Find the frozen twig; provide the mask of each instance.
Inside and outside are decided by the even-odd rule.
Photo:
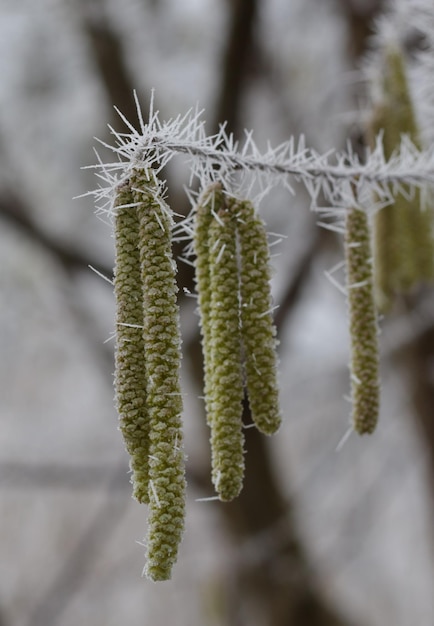
[[[158,172],[177,154],[186,156],[190,164],[192,179],[209,182],[220,182],[230,194],[243,196],[255,186],[261,196],[276,184],[282,184],[292,193],[294,180],[303,183],[310,195],[313,209],[317,207],[317,198],[323,197],[334,207],[354,205],[356,199],[375,194],[379,203],[390,202],[392,196],[406,186],[421,188],[434,181],[434,147],[424,150],[418,150],[407,137],[403,136],[399,147],[389,160],[385,157],[381,134],[377,138],[374,149],[366,151],[364,162],[349,149],[344,152],[331,151],[321,154],[305,146],[303,136],[297,142],[293,137],[276,147],[269,147],[261,153],[250,132],[246,132],[244,142],[240,144],[222,126],[216,135],[206,135],[202,112],[196,109],[162,123],[151,99],[149,118],[145,124],[137,101],[140,130],[136,129],[119,113],[130,132],[121,134],[111,128],[116,144],[100,143],[116,155],[117,160],[111,163],[99,162],[94,166],[101,181],[100,187],[94,192],[100,211],[113,215],[113,191],[127,181],[133,169],[154,167]]]

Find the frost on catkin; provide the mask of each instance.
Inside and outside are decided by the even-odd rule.
[[[138,204],[138,213],[140,225],[140,248],[141,280],[143,291],[143,330],[147,375],[147,402],[150,426],[149,437],[149,507],[146,575],[153,581],[169,580],[172,567],[175,562],[184,527],[185,505],[185,478],[182,427],[181,417],[182,405],[179,370],[181,357],[177,289],[171,245],[171,215],[161,196],[158,182],[152,170],[145,170],[132,176],[133,197]]]
[[[241,490],[244,473],[244,463],[242,423],[242,406],[243,392],[239,303],[239,286],[236,241],[235,221],[227,210],[221,210],[209,227],[209,254],[211,297],[210,313],[212,377],[209,387],[210,398],[207,403],[211,412],[209,420],[211,427],[212,481],[221,500],[228,501],[238,496]]]
[[[264,223],[255,212],[254,208],[250,202],[244,201],[235,205],[233,210],[237,212],[237,225],[239,237],[240,257],[241,326],[244,354],[247,391],[253,421],[259,430],[268,435],[275,433],[281,424],[277,375],[276,329],[271,315],[272,303],[270,284],[270,262],[268,242]]]
[[[211,333],[210,317],[211,299],[210,265],[209,260],[210,251],[209,246],[209,231],[213,216],[221,211],[225,205],[225,200],[221,184],[215,182],[203,191],[198,201],[195,217],[195,224],[193,242],[196,259],[195,264],[195,275],[198,297],[204,366],[204,389],[205,405],[208,423],[212,412],[210,407],[212,380],[212,362]]]
[[[377,324],[374,300],[372,263],[368,219],[366,213],[360,209],[351,208],[346,214],[346,232],[345,239],[347,283],[351,348],[351,360],[350,364],[352,396],[352,419],[354,428],[359,434],[372,433],[377,425],[379,409],[379,363],[377,333]]]
[[[130,459],[134,497],[140,502],[148,502],[148,491],[149,417],[147,407],[145,354],[142,334],[143,318],[143,308],[139,251],[139,223],[136,206],[129,206],[134,202],[130,188],[126,185],[118,191],[115,206],[115,255],[114,289],[116,304],[115,392],[115,398],[120,422],[120,427]]]

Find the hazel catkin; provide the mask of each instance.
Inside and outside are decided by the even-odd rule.
[[[179,313],[176,296],[178,291],[175,278],[175,265],[172,257],[171,240],[171,215],[162,198],[158,182],[152,169],[134,173],[132,180],[133,197],[136,201],[140,227],[140,241],[139,245],[143,299],[143,334],[147,374],[147,403],[149,418],[149,504],[146,576],[155,581],[170,579],[172,566],[176,562],[178,549],[184,529],[185,505],[185,475],[181,413],[182,407],[180,380],[181,343],[179,328]]]
[[[374,300],[372,260],[368,218],[366,212],[357,208],[350,208],[346,215],[345,242],[348,303],[350,328],[351,354],[350,366],[352,397],[352,420],[354,428],[359,434],[372,433],[377,425],[379,409],[379,363],[376,314]]]
[[[213,215],[223,211],[225,206],[225,197],[220,183],[213,183],[204,190],[199,198],[196,209],[193,241],[195,256],[195,277],[198,296],[198,309],[200,317],[200,327],[202,339],[202,347],[204,367],[204,394],[207,419],[209,424],[212,413],[211,405],[212,393],[211,393],[213,374],[211,339],[212,335],[210,318],[211,312],[211,289],[209,232],[211,224],[214,219]]]
[[[253,205],[248,201],[236,203],[233,210],[237,212],[237,228],[239,236],[240,261],[241,326],[245,365],[247,393],[253,421],[259,430],[268,435],[275,433],[281,424],[277,375],[276,329],[272,317],[272,301],[270,283],[270,256],[266,230],[263,222],[255,212]]]
[[[130,186],[126,184],[118,191],[115,204],[114,232],[115,236],[115,256],[114,289],[116,304],[116,336],[115,359],[115,397],[120,427],[129,456],[132,473],[131,479],[134,495],[139,502],[148,502],[149,455],[149,416],[147,406],[146,377],[146,368],[143,335],[143,304],[139,248],[139,220]]]

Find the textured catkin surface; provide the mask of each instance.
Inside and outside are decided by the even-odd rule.
[[[379,406],[379,364],[376,315],[374,301],[372,264],[368,218],[364,211],[353,208],[347,211],[346,222],[346,240],[345,238],[348,301],[350,324],[351,356],[352,417],[354,428],[359,434],[372,433],[376,426],[378,420]]]
[[[172,566],[175,562],[184,527],[185,505],[185,477],[182,426],[181,420],[182,402],[179,373],[181,354],[180,347],[179,314],[176,296],[175,265],[172,257],[171,242],[171,220],[168,208],[158,198],[158,186],[153,173],[145,171],[133,177],[132,184],[135,201],[139,203],[141,283],[143,288],[143,327],[147,372],[147,401],[150,425],[149,464],[149,507],[146,576],[155,581],[170,579]]]
[[[117,207],[115,217],[115,268],[114,287],[116,306],[115,395],[121,430],[130,459],[134,497],[140,502],[148,502],[148,477],[149,417],[147,407],[145,352],[142,334],[143,316],[143,308],[139,251],[139,222],[136,207],[124,206],[133,203],[131,191],[127,188],[119,192],[116,203]]]
[[[281,424],[277,375],[276,331],[271,314],[272,302],[270,287],[270,262],[267,235],[263,221],[257,216],[251,203],[241,202],[233,208],[237,213],[237,224],[240,245],[241,321],[248,397],[253,420],[259,430],[268,435],[275,433]]]
[[[204,190],[199,199],[195,219],[195,228],[193,242],[196,259],[195,266],[195,275],[198,297],[204,366],[204,393],[207,418],[209,425],[212,412],[210,403],[212,396],[211,390],[212,386],[212,359],[210,313],[211,303],[211,285],[209,257],[210,253],[209,244],[209,231],[213,216],[213,212],[217,213],[224,208],[225,200],[220,183],[214,183]]]
[[[210,322],[211,332],[212,378],[210,387],[212,471],[212,481],[221,500],[228,501],[236,497],[241,491],[244,472],[242,417],[243,388],[241,358],[241,337],[239,311],[239,282],[236,243],[235,221],[227,211],[220,211],[217,219],[213,219],[209,233],[209,252],[211,295]]]

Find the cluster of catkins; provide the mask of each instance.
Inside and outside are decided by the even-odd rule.
[[[245,391],[248,398],[253,422],[260,431],[268,435],[276,433],[281,423],[276,376],[277,365],[275,331],[271,315],[272,307],[269,283],[269,252],[265,228],[250,202],[237,200],[226,196],[219,183],[213,183],[201,196],[197,207],[194,240],[196,273],[204,359],[204,389],[207,418],[211,431],[212,477],[215,488],[221,500],[230,501],[241,492],[244,469],[242,419],[242,404]]]
[[[179,376],[181,358],[178,309],[176,301],[175,263],[172,257],[172,215],[162,196],[161,185],[152,169],[134,169],[128,179],[118,186],[114,206],[116,259],[114,284],[117,310],[115,391],[121,429],[130,458],[134,498],[149,505],[146,576],[154,581],[167,580],[170,576],[184,528],[185,500],[185,477],[181,422],[182,401]],[[194,244],[196,259],[196,276],[203,343],[205,379],[205,403],[211,432],[212,478],[218,497],[227,502],[241,492],[244,470],[244,461],[242,411],[244,398],[247,394],[254,423],[263,433],[272,434],[278,429],[281,422],[278,401],[276,341],[269,282],[269,255],[266,231],[251,203],[227,197],[219,184],[214,183],[202,195],[196,208]]]
[[[149,530],[147,538],[148,559],[145,573],[151,580],[165,580],[169,578],[183,532],[185,512],[185,475],[181,416],[182,401],[179,377],[181,354],[180,348],[179,315],[176,299],[177,290],[171,246],[172,218],[169,210],[160,196],[160,185],[152,170],[135,170],[117,192],[115,207],[115,243],[116,251],[114,288],[117,308],[116,331],[116,365],[115,380],[116,402],[120,420],[120,426],[129,455],[132,473],[133,495],[138,501],[149,505]]]
[[[376,312],[388,314],[402,296],[409,296],[422,284],[434,281],[434,271],[433,210],[419,190],[401,184],[400,189],[391,189],[392,201],[374,212],[372,222],[368,218],[366,208],[352,208],[347,211],[345,231],[347,282],[351,346],[352,421],[354,429],[361,434],[372,433],[376,426],[379,409],[379,382],[378,349]],[[421,148],[421,140],[407,77],[404,54],[396,40],[384,46],[380,52],[381,75],[377,89],[377,101],[367,134],[372,143],[380,132],[386,159],[390,159],[398,149],[404,134],[417,148]],[[371,227],[373,231],[373,255],[371,251]]]
[[[149,505],[146,576],[155,581],[169,579],[183,531],[185,511],[185,477],[181,415],[182,399],[179,378],[181,357],[175,262],[172,257],[172,213],[164,201],[161,185],[152,168],[137,165],[116,189],[114,209],[116,250],[115,289],[117,308],[115,389],[121,429],[130,458],[135,498]],[[269,251],[264,224],[249,201],[236,198],[214,180],[202,191],[194,211],[193,248],[204,362],[204,393],[207,418],[211,433],[212,479],[218,497],[223,501],[233,500],[242,490],[244,470],[243,403],[248,401],[254,426],[267,435],[277,432],[281,422],[278,399],[276,341],[271,302]],[[346,284],[351,343],[352,426],[358,434],[373,433],[379,414],[379,372],[377,312],[388,312],[399,297],[434,277],[433,214],[421,201],[421,191],[411,192],[403,186],[390,189],[390,204],[374,210],[359,204],[357,196],[346,212],[345,227]],[[420,142],[402,54],[397,45],[387,45],[383,51],[381,93],[369,134],[377,137],[381,133],[386,158],[390,159],[401,143],[401,134],[405,132],[417,147]],[[374,245],[371,251],[371,229]]]

